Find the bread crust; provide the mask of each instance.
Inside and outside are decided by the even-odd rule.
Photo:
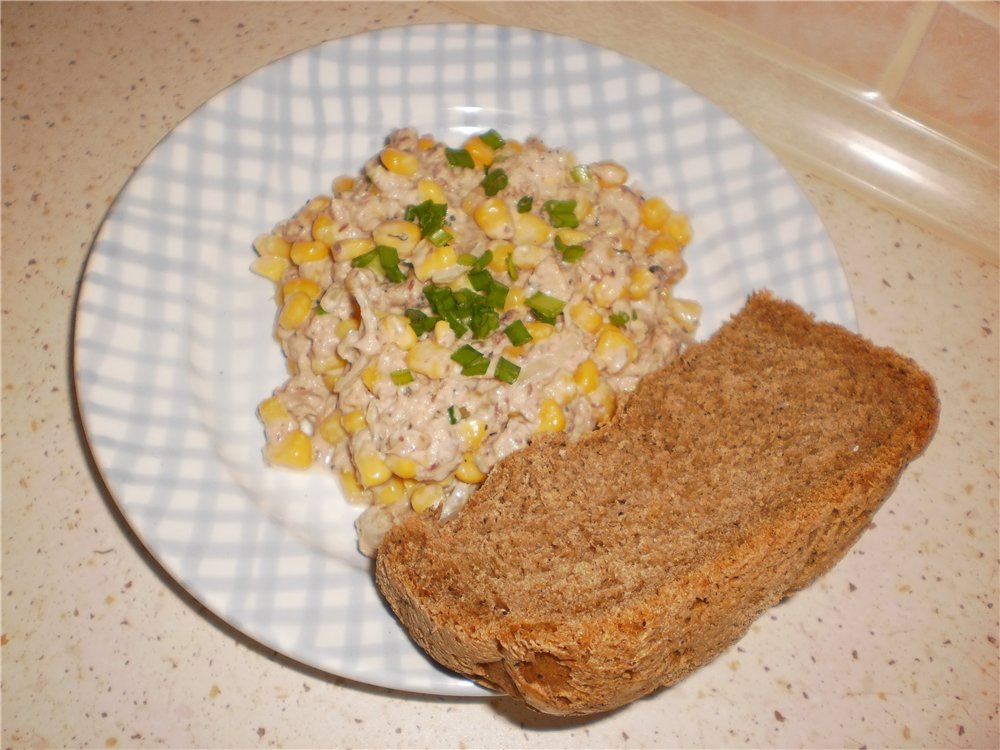
[[[379,590],[415,641],[436,661],[487,686],[503,690],[541,712],[570,716],[611,710],[679,680],[738,640],[761,613],[833,566],[855,542],[892,489],[905,465],[924,450],[936,427],[939,407],[933,380],[912,361],[834,325],[816,322],[799,307],[760,291],[710,339],[644,380],[609,424],[575,442],[550,435],[500,462],[458,515],[444,524],[430,514],[411,517],[388,533],[378,553],[374,572]]]

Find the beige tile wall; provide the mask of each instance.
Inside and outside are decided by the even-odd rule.
[[[992,160],[997,159],[1000,60],[999,29],[1000,3],[994,2],[715,2],[693,3],[699,10],[715,15],[736,31],[750,33],[775,56],[784,59],[788,65],[810,67],[813,74],[878,97],[895,110],[954,139]]]

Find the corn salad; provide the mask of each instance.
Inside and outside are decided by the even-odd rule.
[[[606,422],[641,377],[675,357],[688,342],[701,314],[697,303],[675,297],[672,291],[687,269],[681,253],[693,236],[688,218],[657,196],[646,196],[628,184],[628,170],[613,161],[579,164],[569,150],[547,147],[535,137],[518,143],[490,129],[455,148],[410,128],[391,132],[383,149],[368,160],[359,175],[337,177],[329,194],[315,197],[290,218],[256,239],[252,270],[273,282],[277,307],[274,332],[287,361],[289,376],[257,409],[266,434],[265,459],[273,465],[301,469],[320,466],[337,474],[349,500],[369,506],[358,518],[359,548],[372,555],[385,532],[401,515],[439,509],[443,516],[455,512],[501,458],[547,433],[563,432],[575,437]]]

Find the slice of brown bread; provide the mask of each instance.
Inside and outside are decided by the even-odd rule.
[[[894,486],[903,467],[923,450],[936,427],[938,404],[932,379],[909,360],[832,324],[818,323],[794,305],[760,292],[707,343],[699,344],[664,369],[645,378],[610,424],[572,444],[559,436],[542,439],[501,462],[457,516],[444,524],[429,515],[411,517],[388,533],[376,557],[376,580],[381,591],[414,640],[442,665],[519,698],[539,711],[556,714],[585,714],[613,709],[681,678],[734,643],[763,611],[830,568],[855,541]]]

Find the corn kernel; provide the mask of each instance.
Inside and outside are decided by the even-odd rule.
[[[409,257],[420,240],[420,227],[415,223],[403,220],[391,220],[381,224],[373,230],[372,236],[376,245],[392,247],[396,249],[400,258]]]
[[[388,480],[392,475],[391,471],[380,456],[377,453],[372,452],[365,453],[357,457],[355,462],[357,467],[359,478],[363,486],[368,488],[376,486]]]
[[[261,256],[275,256],[287,258],[289,256],[291,245],[282,238],[272,234],[259,235],[255,240],[253,244],[256,252]]]
[[[565,426],[565,416],[562,407],[554,400],[550,398],[544,398],[539,406],[537,433],[558,432],[563,430]]]
[[[372,363],[362,371],[361,378],[362,381],[368,390],[374,393],[376,383],[379,377],[379,370],[377,364]]]
[[[628,180],[629,174],[625,167],[613,161],[602,161],[590,165],[590,171],[597,178],[599,185],[603,188],[608,188],[621,186]]]
[[[693,232],[688,218],[685,214],[677,212],[670,215],[667,219],[664,225],[664,231],[674,238],[678,245],[682,247],[688,244],[692,240]]]
[[[646,255],[651,255],[661,252],[676,254],[680,248],[679,244],[674,236],[666,232],[661,232],[648,243],[646,250]]]
[[[515,266],[522,269],[533,269],[545,258],[548,252],[544,247],[537,245],[517,245],[514,249],[511,257]]]
[[[483,232],[491,239],[511,239],[514,235],[514,229],[513,220],[509,208],[503,199],[498,196],[493,196],[482,202],[473,212],[473,219]]]
[[[387,147],[380,153],[380,161],[387,170],[395,174],[403,176],[411,176],[416,173],[419,167],[419,161],[414,154],[392,147]]]
[[[640,219],[644,227],[653,230],[661,229],[672,211],[666,202],[661,197],[654,197],[644,200],[640,206]]]
[[[472,136],[465,141],[464,146],[465,150],[469,152],[477,168],[481,168],[492,165],[495,155],[494,150],[478,136]]]
[[[419,138],[417,144],[418,149],[423,150],[428,150],[432,148],[436,145],[436,140],[432,136],[428,135],[424,135]]]
[[[266,447],[266,457],[271,464],[297,469],[306,469],[312,464],[312,443],[311,438],[300,430],[293,430],[288,433],[275,444]]]
[[[368,425],[363,410],[358,409],[347,413],[341,417],[342,426],[349,435],[353,435]]]
[[[424,260],[418,263],[414,269],[414,273],[418,280],[423,281],[429,280],[434,274],[456,265],[458,261],[458,256],[454,248],[449,245],[437,248],[428,253]]]
[[[522,152],[524,147],[523,144],[516,140],[512,139],[506,139],[505,147],[517,153]]]
[[[314,240],[321,242],[328,247],[332,247],[335,243],[337,239],[337,224],[329,214],[321,213],[314,219],[311,229],[311,234]]]
[[[633,300],[641,300],[647,298],[657,283],[657,276],[647,268],[643,267],[634,267],[630,274],[630,281],[628,287],[628,295]]]
[[[310,262],[322,261],[330,256],[330,248],[323,243],[315,240],[301,240],[293,243],[290,252],[290,258],[295,264],[300,265]]]
[[[339,320],[334,329],[336,336],[341,339],[345,338],[350,332],[360,329],[360,322],[357,318],[351,317]]]
[[[582,196],[577,198],[574,214],[580,222],[584,221],[592,212],[593,204],[586,196]]]
[[[391,505],[405,498],[406,492],[403,484],[397,477],[390,477],[388,480],[372,489],[373,496],[376,503],[382,505]]]
[[[600,381],[600,375],[599,370],[596,364],[593,360],[588,358],[581,363],[575,370],[573,377],[579,391],[584,394],[590,394],[597,388]]]
[[[504,311],[525,309],[526,305],[527,293],[523,287],[513,286],[509,289],[504,306]]]
[[[550,398],[561,406],[568,404],[577,394],[577,387],[573,376],[567,373],[559,374],[546,388],[545,394]]]
[[[381,322],[381,328],[385,339],[394,344],[402,350],[407,351],[413,347],[417,342],[418,338],[407,318],[401,315],[390,313],[385,316]]]
[[[258,407],[258,413],[262,421],[266,425],[286,420],[290,417],[287,410],[278,398],[271,397],[262,401]]]
[[[590,236],[588,232],[575,228],[558,228],[555,233],[565,245],[580,244],[588,240]]]
[[[290,264],[288,258],[276,255],[265,255],[257,258],[251,263],[251,270],[261,276],[275,282],[279,281]]]
[[[338,261],[351,260],[362,255],[375,247],[375,243],[369,238],[353,238],[342,240],[335,245],[333,251],[334,259]]]
[[[503,273],[507,271],[507,259],[512,253],[514,248],[513,244],[507,241],[500,241],[491,245],[490,249],[493,255],[487,267],[495,273]]]
[[[333,181],[332,186],[333,191],[337,193],[343,193],[351,190],[355,187],[356,183],[355,179],[352,177],[344,175],[338,177]]]
[[[444,494],[443,489],[440,485],[434,484],[429,484],[416,487],[411,494],[410,499],[411,508],[417,513],[422,513],[440,502],[443,498]]]
[[[680,299],[671,299],[669,304],[672,315],[686,332],[693,333],[697,326],[702,312],[700,304],[692,300]]]
[[[297,328],[305,322],[314,306],[314,302],[307,295],[300,292],[296,292],[286,299],[278,316],[278,324],[283,328],[290,330]]]
[[[436,379],[443,378],[448,372],[452,363],[450,359],[450,350],[434,341],[429,339],[419,341],[407,352],[406,361],[407,366],[414,372]]]
[[[638,354],[637,348],[634,342],[617,327],[609,325],[602,330],[594,349],[593,358],[598,365],[610,373],[615,373],[619,372],[636,359]]]
[[[464,196],[461,202],[461,207],[466,214],[470,216],[474,215],[475,211],[485,197],[484,193],[480,190],[476,189],[471,191]]]
[[[321,377],[322,380],[328,392],[332,394],[337,392],[337,386],[340,376],[344,373],[341,371],[335,371],[333,372],[324,372]]]
[[[539,321],[527,321],[525,326],[535,342],[546,339],[554,333],[555,329],[553,325]]]
[[[552,227],[541,217],[532,213],[516,213],[513,217],[515,229],[513,239],[515,244],[542,245],[551,237]]]
[[[611,277],[605,277],[591,286],[589,295],[595,304],[603,308],[610,308],[613,303],[619,299],[624,291],[624,280]]]
[[[344,470],[339,473],[342,487],[346,496],[350,501],[357,502],[363,498],[364,494],[364,489],[358,481],[353,471],[349,470]]]
[[[461,439],[468,450],[475,450],[481,445],[487,434],[487,424],[484,420],[470,418],[462,421],[458,424],[458,429]]]
[[[314,217],[329,207],[331,201],[329,197],[324,195],[313,197],[306,205],[304,215],[311,217]]]
[[[595,420],[597,425],[601,425],[609,421],[614,414],[617,407],[617,397],[614,391],[605,383],[601,382],[589,395],[590,402],[594,408]]]
[[[335,446],[347,439],[348,435],[342,424],[341,420],[342,414],[336,410],[329,414],[321,421],[317,427],[317,432],[321,438],[331,445]]]
[[[585,300],[580,300],[570,305],[569,311],[570,317],[582,330],[592,334],[596,333],[603,323],[603,318],[591,304]]]
[[[412,479],[416,474],[418,468],[416,462],[409,457],[390,454],[385,459],[387,465],[394,475],[402,479]]]
[[[447,204],[447,200],[441,185],[436,181],[429,179],[421,179],[417,186],[418,194],[421,200],[430,200],[434,203],[441,204]]]
[[[455,471],[456,478],[463,482],[471,484],[476,484],[483,481],[486,475],[482,472],[476,464],[472,452],[465,453],[461,462]]]
[[[312,361],[312,369],[315,374],[335,373],[341,374],[348,362],[335,353],[329,356],[321,359],[317,358]]]
[[[281,289],[281,293],[285,299],[296,293],[302,293],[314,301],[318,299],[322,294],[322,290],[317,283],[309,279],[301,277],[296,277],[286,282]]]

